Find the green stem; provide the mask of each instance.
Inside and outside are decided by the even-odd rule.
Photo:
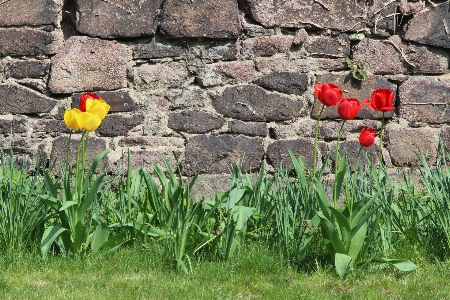
[[[382,124],[379,137],[380,142],[379,143],[379,163],[381,167],[382,161],[382,153],[383,141],[382,143],[383,132],[385,124],[385,116],[383,111],[382,122]]]
[[[337,204],[337,200],[339,196],[337,194],[337,184],[336,179],[339,163],[339,148],[340,140],[345,122],[347,120],[343,120],[343,121],[340,128],[336,145],[335,164],[335,179],[333,187],[333,207],[336,208]]]
[[[317,154],[317,146],[319,131],[319,127],[320,119],[325,107],[325,105],[322,105],[322,107],[319,113],[316,125],[315,137],[314,146],[314,152],[313,171],[313,175],[315,178],[316,172]]]

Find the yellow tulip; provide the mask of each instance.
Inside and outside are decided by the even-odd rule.
[[[88,112],[84,112],[79,115],[78,120],[80,127],[86,131],[90,131],[88,132],[94,131],[98,128],[102,121],[98,115]]]
[[[78,119],[79,117],[82,113],[79,109],[75,108],[68,110],[65,111],[64,118],[65,123],[69,128],[73,130],[77,130],[81,128],[80,123],[79,125]]]
[[[104,100],[95,100],[89,97],[86,101],[86,112],[89,112],[96,115],[102,120],[104,119],[109,111],[110,107]]]

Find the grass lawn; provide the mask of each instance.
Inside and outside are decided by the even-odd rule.
[[[187,275],[167,268],[167,264],[163,260],[162,250],[140,250],[125,248],[109,256],[79,259],[66,259],[59,257],[51,257],[45,260],[36,255],[17,257],[7,263],[3,257],[1,265],[0,298],[5,299],[322,299],[450,299],[448,284],[450,276],[450,261],[429,263],[424,261],[416,262],[420,268],[410,273],[402,273],[392,268],[377,270],[373,268],[350,273],[344,280],[340,279],[330,265],[329,269],[317,268],[308,273],[291,269],[280,262],[278,256],[256,246],[247,246],[235,260],[223,263],[211,262],[193,262],[193,272]]]

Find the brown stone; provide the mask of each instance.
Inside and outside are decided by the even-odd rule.
[[[415,2],[402,2],[398,4],[398,7],[400,14],[404,15],[408,15],[415,14],[419,12],[425,8],[425,2],[419,1]]]
[[[442,128],[440,135],[440,139],[443,144],[443,146],[446,151],[450,151],[450,127],[448,126],[446,126]],[[439,153],[441,151],[440,147],[439,149]]]
[[[285,72],[294,71],[294,66],[291,60],[290,60],[286,58],[271,57],[269,58],[257,58],[255,61],[255,66],[257,70],[264,73],[279,72]]]
[[[101,97],[110,105],[110,112],[125,112],[134,111],[138,109],[138,107],[129,93],[125,91],[124,92],[118,91],[111,91],[107,92],[96,92],[95,94]],[[79,106],[80,97],[83,93],[76,93],[72,95],[72,102],[71,107],[73,108]]]
[[[51,111],[56,104],[56,101],[39,93],[27,88],[21,86],[14,83],[7,83],[3,84],[0,84],[0,114],[29,114],[42,113]]]
[[[440,47],[450,48],[450,38],[449,34],[450,24],[450,16],[449,3],[445,2],[432,7],[428,10],[424,10],[423,12],[415,14],[411,20],[406,24],[405,30],[404,39],[416,42],[418,43],[432,45]]]
[[[138,59],[162,58],[167,57],[180,57],[185,55],[186,51],[186,46],[178,42],[166,41],[166,40],[158,42],[154,39],[150,43],[144,44],[136,44],[133,49],[133,58]]]
[[[370,160],[373,164],[377,165],[379,160],[379,142],[377,137],[373,145],[369,147],[361,147],[358,141],[341,141],[339,145],[339,157],[342,158],[346,153],[347,162],[352,168],[356,166],[356,162],[360,163],[367,164],[366,154]],[[335,168],[336,152],[336,146],[334,143],[331,148],[330,158],[333,168]],[[360,152],[359,155],[359,160],[358,157],[358,152]]]
[[[304,47],[311,55],[320,56],[342,57],[349,56],[350,52],[350,40],[346,34],[341,34],[336,36],[309,36],[306,40]]]
[[[292,167],[292,162],[288,150],[289,150],[297,157],[302,156],[306,158],[307,166],[312,169],[314,160],[313,158],[314,148],[314,141],[311,139],[300,138],[302,139],[290,140],[279,140],[272,143],[268,145],[266,153],[268,162],[275,168],[279,168],[281,164],[285,167]],[[320,151],[317,151],[317,161],[319,166],[321,165],[322,157]]]
[[[3,134],[7,134],[14,133],[12,134],[28,132],[27,131],[29,126],[27,123],[27,119],[20,116],[15,116],[14,114],[14,116],[7,118],[9,117],[4,117],[0,118],[0,133]]]
[[[316,78],[316,82],[323,83],[331,83],[337,85],[341,90],[345,91],[342,97],[355,98],[361,101],[364,99],[370,99],[372,92],[379,88],[390,88],[394,93],[394,107],[395,103],[397,86],[389,82],[381,76],[370,76],[362,81],[355,80],[349,75],[345,76],[341,75],[325,74],[327,75],[318,75]],[[364,105],[356,118],[369,119],[378,119],[383,118],[383,113],[372,110]],[[337,111],[337,105],[330,107],[325,107],[325,108],[320,119],[333,118],[339,118]],[[323,104],[316,99],[311,114],[313,118],[317,118],[321,109]],[[384,118],[392,118],[394,114],[394,110],[384,113]]]
[[[307,39],[308,38],[308,34],[306,30],[304,28],[300,28],[296,33],[294,38],[293,43],[296,45],[304,43]]]
[[[221,128],[225,123],[225,119],[219,116],[214,115],[203,111],[193,110],[186,110],[186,111],[170,113],[168,119],[168,127],[172,129],[177,131],[181,131],[191,133],[205,133],[212,130]]]
[[[284,93],[300,95],[306,91],[308,87],[308,75],[304,73],[299,74],[290,72],[274,72],[257,79],[255,83],[263,87],[276,90]]]
[[[204,87],[226,84],[248,83],[252,81],[254,77],[255,73],[254,62],[249,60],[247,61],[240,61],[222,62],[214,64],[207,65],[199,71],[198,77],[196,79],[199,84]]]
[[[191,198],[196,199],[209,199],[213,200],[216,193],[230,190],[230,185],[229,174],[225,175],[220,175],[212,174],[214,175],[206,174],[200,174],[197,178],[193,187],[190,194]]]
[[[436,139],[433,132],[430,129],[422,128],[415,129],[411,128],[401,128],[399,125],[387,126],[388,148],[392,163],[396,166],[420,166],[419,154],[426,155],[429,165],[434,165],[436,161]]]
[[[385,31],[389,33],[394,33],[396,25],[396,20],[395,16],[397,9],[398,4],[397,1],[385,0],[373,0],[370,5],[369,10],[368,26],[373,28],[372,33],[378,34],[380,30]]]
[[[236,137],[228,135],[221,136],[199,135],[187,140],[185,156],[186,169],[186,175],[193,175],[198,172],[218,174],[219,173],[229,173],[230,167],[234,166],[239,159],[242,163],[241,168],[242,172],[251,172],[259,169],[264,153],[263,140],[259,138],[252,138],[240,136]]]
[[[427,77],[412,77],[400,86],[399,91],[400,106],[399,109],[400,117],[412,122],[441,123],[445,123],[450,121],[450,112],[448,109],[450,94],[450,80],[436,80],[435,78]]]
[[[220,41],[212,40],[205,44],[205,42],[194,42],[190,44],[190,49],[194,49],[194,51],[198,50],[200,55],[198,55],[203,61],[207,62],[211,62],[221,60],[225,61],[236,60],[239,53],[239,40],[233,42],[225,41]]]
[[[112,137],[117,136],[123,136],[127,135],[130,130],[136,126],[142,124],[145,118],[142,114],[136,114],[128,117],[121,115],[114,114],[106,116],[97,130],[100,135]]]
[[[264,27],[246,23],[244,29],[245,34],[250,37],[265,36],[269,36],[274,35],[274,29],[266,28],[264,28]]]
[[[163,170],[165,170],[164,163],[161,157],[164,157],[168,162],[171,168],[175,173],[177,165],[177,160],[172,150],[170,149],[144,150],[137,150],[131,149],[129,153],[130,153],[130,169],[135,170],[141,167],[150,172],[153,172],[153,168],[152,165],[155,164]],[[120,170],[127,167],[128,152],[124,152],[123,157],[113,163],[114,170]]]
[[[50,169],[54,171],[58,172],[62,171],[65,165],[65,160],[67,151],[68,141],[68,137],[62,136],[54,140],[52,146],[52,150],[50,156]],[[90,166],[94,158],[101,152],[106,149],[106,142],[100,138],[90,137],[88,144],[88,150],[86,154],[86,161],[88,166]],[[76,164],[76,157],[78,146],[80,143],[79,137],[72,135],[70,142],[69,163],[72,168],[74,168]],[[105,156],[102,160],[97,171],[101,168],[108,168],[108,156]]]
[[[444,74],[448,72],[449,60],[449,56],[448,52],[443,49],[433,47],[421,46],[409,45],[405,51],[405,55],[409,63],[408,67],[409,73],[430,74]]]
[[[44,120],[39,120],[34,124],[33,131],[35,133],[48,133],[52,134],[65,133],[70,133],[71,129],[67,127],[64,121],[63,120],[51,119],[42,119]]]
[[[266,122],[287,120],[306,114],[306,104],[295,101],[288,97],[275,93],[270,93],[255,85],[243,85],[245,86],[228,87],[224,90],[222,95],[214,96],[212,104],[215,109],[224,116],[238,119],[244,121],[264,121]]]
[[[195,108],[204,107],[205,103],[209,103],[210,101],[208,94],[205,89],[197,88],[189,88],[191,89],[177,90],[172,90],[166,93],[165,97],[169,103],[169,108],[173,110],[174,109],[178,109]]]
[[[67,40],[63,47],[53,59],[49,84],[50,91],[55,94],[99,90],[112,90],[127,87],[127,82],[126,63],[131,59],[125,46],[115,41],[109,41],[83,36],[73,36]]]
[[[7,76],[10,77],[22,78],[29,77],[34,78],[44,76],[49,68],[50,63],[46,60],[11,60],[6,63],[6,69],[5,71]]]
[[[239,20],[238,6],[236,1],[222,0],[167,0],[164,4],[160,30],[162,34],[172,37],[197,37],[220,38],[236,38],[240,35],[241,28]]]
[[[23,28],[0,28],[0,56],[26,56],[45,55],[49,55],[57,53],[64,41],[62,33],[57,31],[49,32],[35,29]]]
[[[268,134],[267,124],[266,123],[258,122],[245,122],[237,120],[233,120],[228,122],[229,131],[233,133],[235,133],[253,136],[267,136]]]
[[[32,25],[40,25],[51,24],[58,25],[61,18],[62,4],[62,0],[16,0],[10,1],[1,1],[0,18],[0,26],[9,26]]]
[[[110,1],[77,0],[77,20],[76,25],[78,31],[93,36],[105,38],[130,37],[135,37],[143,35],[148,36],[154,36],[157,25],[156,20],[162,0],[132,1],[122,1],[118,2]]]
[[[270,56],[274,55],[278,53],[285,53],[289,51],[293,42],[293,36],[272,36],[268,37],[266,36],[263,36],[244,40],[244,51],[248,51],[253,54],[253,56],[257,57],[262,56]]]
[[[136,87],[139,89],[145,89],[149,88],[154,89],[181,88],[189,85],[192,80],[189,76],[190,75],[184,63],[176,62],[171,62],[166,64],[144,64],[138,67],[133,68],[132,77]]]
[[[356,31],[360,29],[364,26],[365,16],[365,1],[360,0],[354,1],[317,1],[313,0],[295,1],[252,0],[237,0],[240,4],[249,15],[256,21],[267,27],[277,27],[299,28],[308,27],[312,28],[333,29],[341,31]]]
[[[184,149],[184,138],[166,137],[156,137],[150,136],[152,137],[146,136],[147,137],[139,136],[131,136],[129,137],[124,137],[119,140],[118,145],[122,147],[134,147],[138,146],[143,147],[149,146],[153,149],[156,148],[160,148],[169,147],[177,149]]]

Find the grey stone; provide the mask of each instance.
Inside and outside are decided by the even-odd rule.
[[[239,20],[238,6],[236,1],[220,0],[167,0],[164,4],[160,30],[162,34],[172,37],[197,37],[220,38],[236,38],[240,35],[241,28]]]
[[[14,83],[7,83],[3,84],[0,84],[0,114],[29,114],[42,113],[51,111],[56,104],[56,101],[50,98],[32,90],[21,86]]]
[[[177,131],[181,131],[191,133],[205,133],[212,130],[221,128],[225,123],[225,119],[219,116],[214,115],[210,113],[205,112],[196,110],[186,110],[186,111],[170,113],[168,119],[168,127],[172,129]]]
[[[449,60],[449,56],[448,52],[443,49],[433,47],[421,46],[409,45],[405,51],[405,55],[410,63],[408,66],[409,73],[432,74],[444,74],[448,72]]]
[[[177,170],[177,165],[178,163],[172,149],[141,150],[130,149],[130,169],[135,170],[141,167],[149,172],[153,173],[153,169],[152,164],[159,166],[163,170],[165,170],[164,163],[161,157],[163,157],[168,161],[169,165],[174,172]],[[120,159],[113,162],[112,164],[112,168],[117,171],[127,167],[128,152],[124,152],[124,155]]]
[[[400,14],[404,15],[408,15],[415,14],[421,11],[425,8],[425,2],[419,1],[417,2],[402,2],[398,4],[398,7]]]
[[[222,62],[205,66],[204,68],[200,70],[197,78],[196,79],[199,84],[204,87],[226,84],[231,84],[248,83],[252,81],[255,75],[255,69],[253,61],[247,60],[249,61],[240,61]]]
[[[436,80],[435,78],[427,77],[412,77],[399,87],[399,95],[400,103],[399,112],[401,117],[411,122],[442,123],[450,122],[450,111],[448,110],[448,106],[450,95],[450,80]]]
[[[306,91],[308,87],[308,75],[304,73],[298,74],[299,73],[283,72],[274,72],[257,79],[255,83],[263,87],[276,90],[284,93],[300,95]]]
[[[150,36],[154,36],[157,25],[156,20],[162,0],[132,1],[106,1],[84,0],[77,0],[77,20],[76,25],[78,31],[92,36],[106,38],[129,37],[135,37],[143,35]]]
[[[48,32],[40,30],[27,28],[0,28],[0,56],[24,56],[47,55],[56,54],[64,43],[63,34],[57,31]]]
[[[184,63],[180,62],[172,62],[165,64],[145,64],[133,68],[132,73],[132,77],[135,84],[136,88],[141,89],[148,89],[146,88],[156,89],[179,88],[186,87],[193,81]]]
[[[206,103],[209,103],[210,101],[207,91],[205,89],[197,88],[188,88],[190,89],[178,90],[171,90],[166,93],[165,96],[169,104],[169,108],[173,110],[174,109],[178,109],[195,108],[204,107]]]
[[[4,117],[0,118],[0,133],[3,134],[8,134],[12,133],[14,134],[27,132],[29,126],[27,123],[27,119],[23,117],[13,115],[15,116],[9,117]]]
[[[46,60],[11,60],[6,63],[6,68],[5,72],[8,77],[12,77],[21,78],[29,77],[34,78],[44,76],[49,68],[50,63]]]
[[[372,146],[368,147],[362,147],[359,143],[359,141],[341,141],[339,145],[339,156],[341,159],[345,153],[348,164],[352,167],[356,167],[356,163],[361,164],[367,165],[366,154],[374,165],[377,165],[379,160],[379,144],[378,137]],[[334,169],[336,162],[336,146],[334,143],[331,148],[331,152],[330,159]],[[359,152],[359,158],[357,157]]]
[[[268,162],[275,168],[279,168],[281,164],[285,167],[292,167],[292,161],[289,154],[288,149],[297,157],[302,156],[306,158],[307,166],[308,168],[312,169],[314,160],[313,158],[314,148],[314,141],[311,139],[300,138],[302,139],[288,140],[279,140],[272,143],[268,145],[266,153]],[[322,165],[321,164],[322,156],[320,151],[317,151],[317,158],[318,166]]]
[[[110,105],[110,112],[125,112],[134,111],[138,109],[138,105],[134,101],[130,94],[125,91],[108,91],[106,92],[96,92],[95,94],[101,97]],[[72,102],[71,107],[74,108],[79,106],[80,97],[83,93],[76,93],[72,95]]]
[[[307,51],[312,55],[321,56],[342,57],[349,56],[350,52],[350,40],[346,34],[342,34],[335,36],[309,36],[306,40],[304,46]]]
[[[391,83],[381,76],[370,76],[362,81],[355,80],[349,75],[346,76],[342,75],[325,74],[316,76],[316,82],[323,83],[331,83],[336,85],[345,92],[342,97],[355,98],[361,101],[365,99],[370,99],[372,92],[379,88],[390,88],[394,93],[394,106],[396,106],[395,102],[396,96],[397,86]],[[356,118],[369,119],[379,119],[383,117],[383,112],[374,111],[364,105]],[[332,118],[339,118],[337,111],[337,105],[330,107],[325,107],[321,117],[321,119]],[[313,106],[311,114],[313,118],[317,118],[321,109],[323,104],[316,99]],[[384,113],[384,117],[387,119],[393,117],[395,111],[391,111]]]
[[[190,194],[191,198],[196,199],[214,199],[215,193],[226,191],[230,189],[230,181],[229,179],[230,175],[218,175],[200,174],[197,178],[193,187]]]
[[[33,132],[34,134],[39,133],[44,133],[54,135],[61,133],[70,133],[71,129],[70,128],[66,126],[65,122],[63,120],[53,119],[41,119],[43,120],[39,120],[34,124],[33,128]]]
[[[398,126],[387,126],[388,148],[392,163],[396,166],[411,166],[415,167],[420,165],[419,155],[421,154],[426,155],[429,165],[434,165],[436,161],[436,138],[432,130],[425,128],[414,129],[412,128],[402,128]]]
[[[304,43],[307,39],[308,38],[308,34],[306,30],[303,27],[296,32],[293,42],[296,45]]]
[[[260,122],[245,122],[237,120],[233,120],[228,122],[229,131],[233,133],[243,134],[247,135],[256,136],[267,136],[268,134],[267,124]]]
[[[105,136],[113,137],[118,136],[126,136],[130,130],[138,125],[142,124],[144,120],[144,115],[140,114],[135,114],[129,117],[121,115],[113,114],[107,116],[102,122],[97,131],[100,135]]]
[[[440,135],[440,139],[443,144],[444,148],[446,151],[450,151],[450,127],[448,126],[446,126],[442,128]],[[439,150],[440,152],[440,149]]]
[[[396,24],[395,25],[396,20],[395,16],[396,10],[397,12],[398,1],[384,0],[372,0],[369,9],[368,26],[373,28],[372,32],[379,35],[379,31],[385,31],[389,33],[394,33]]]
[[[265,28],[261,26],[253,25],[249,24],[245,24],[244,31],[246,35],[250,37],[265,36],[269,36],[274,35],[274,29],[266,28]]]
[[[450,27],[450,4],[446,2],[432,7],[428,10],[424,10],[423,12],[415,14],[411,20],[407,24],[404,30],[405,30],[404,39],[416,42],[418,43],[432,45],[440,47],[450,48],[450,36],[448,35]]]
[[[360,29],[364,26],[365,16],[365,1],[360,0],[352,1],[317,1],[313,0],[291,1],[255,0],[237,0],[240,4],[249,15],[256,21],[267,27],[275,27],[300,28],[304,27],[328,29],[333,29],[341,31],[356,31]]]
[[[138,59],[162,58],[167,57],[180,57],[185,55],[186,51],[186,46],[178,42],[172,42],[168,43],[165,41],[157,42],[154,38],[150,43],[142,44],[136,44],[133,49],[133,58]]]
[[[260,138],[252,138],[240,136],[236,137],[228,135],[221,136],[199,135],[187,139],[185,157],[186,169],[186,175],[191,176],[198,172],[215,174],[224,173],[229,173],[230,168],[235,165],[238,160],[242,161],[241,172],[251,172],[259,169],[264,153],[263,140]]]
[[[129,137],[123,137],[119,140],[118,145],[122,147],[144,147],[149,146],[153,149],[158,148],[168,148],[166,147],[177,149],[184,149],[184,138],[169,137],[165,137],[147,136],[146,137],[140,136],[131,136]]]
[[[62,0],[15,0],[11,1],[7,0],[1,2],[0,17],[0,26],[40,25],[51,24],[58,25],[61,18],[62,4]]]
[[[249,39],[244,40],[244,51],[247,51],[252,54],[256,57],[261,56],[270,56],[274,55],[278,53],[285,53],[289,51],[293,42],[293,36],[269,36],[271,37],[264,36],[260,36],[262,37],[257,37]]]
[[[66,93],[99,90],[112,90],[127,87],[126,72],[126,64],[131,58],[125,46],[115,41],[109,41],[83,36],[73,36],[67,40],[62,49],[53,57],[49,87],[52,93]]]
[[[213,98],[213,105],[216,110],[223,115],[245,121],[264,121],[266,122],[287,120],[306,114],[306,104],[295,101],[288,97],[275,93],[270,93],[255,85],[245,85],[243,86],[229,87],[225,88],[222,95],[218,95]]]

